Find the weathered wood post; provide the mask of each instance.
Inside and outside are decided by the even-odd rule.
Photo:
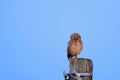
[[[92,80],[93,66],[92,60],[84,58],[71,58],[69,61],[69,68],[72,69],[70,68],[75,67],[76,70],[79,74],[80,72],[80,75],[82,79],[83,80]],[[74,80],[76,79],[72,79],[72,78],[69,80]]]

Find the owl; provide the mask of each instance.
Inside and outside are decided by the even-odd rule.
[[[72,35],[71,33],[70,40],[68,43],[67,50],[67,55],[68,61],[70,58],[77,57],[78,54],[82,51],[83,43],[82,44],[81,36],[77,33],[73,33]]]

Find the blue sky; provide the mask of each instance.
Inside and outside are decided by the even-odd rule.
[[[94,66],[93,80],[119,80],[120,65],[119,60],[120,62],[120,4],[120,0],[1,0],[0,3],[0,80],[42,80],[40,79],[47,80],[64,80],[62,72],[65,70],[67,73],[69,70],[69,63],[66,56],[66,52],[67,42],[69,41],[69,37],[72,33],[76,32],[80,34],[82,38],[83,44],[83,49],[81,53],[78,57],[84,58],[88,58],[92,59]]]

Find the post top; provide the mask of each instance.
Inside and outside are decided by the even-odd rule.
[[[93,61],[91,59],[87,58],[72,58],[69,60],[86,60]]]

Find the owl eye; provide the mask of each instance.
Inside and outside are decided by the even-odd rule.
[[[74,38],[74,40],[78,40],[78,38]]]

